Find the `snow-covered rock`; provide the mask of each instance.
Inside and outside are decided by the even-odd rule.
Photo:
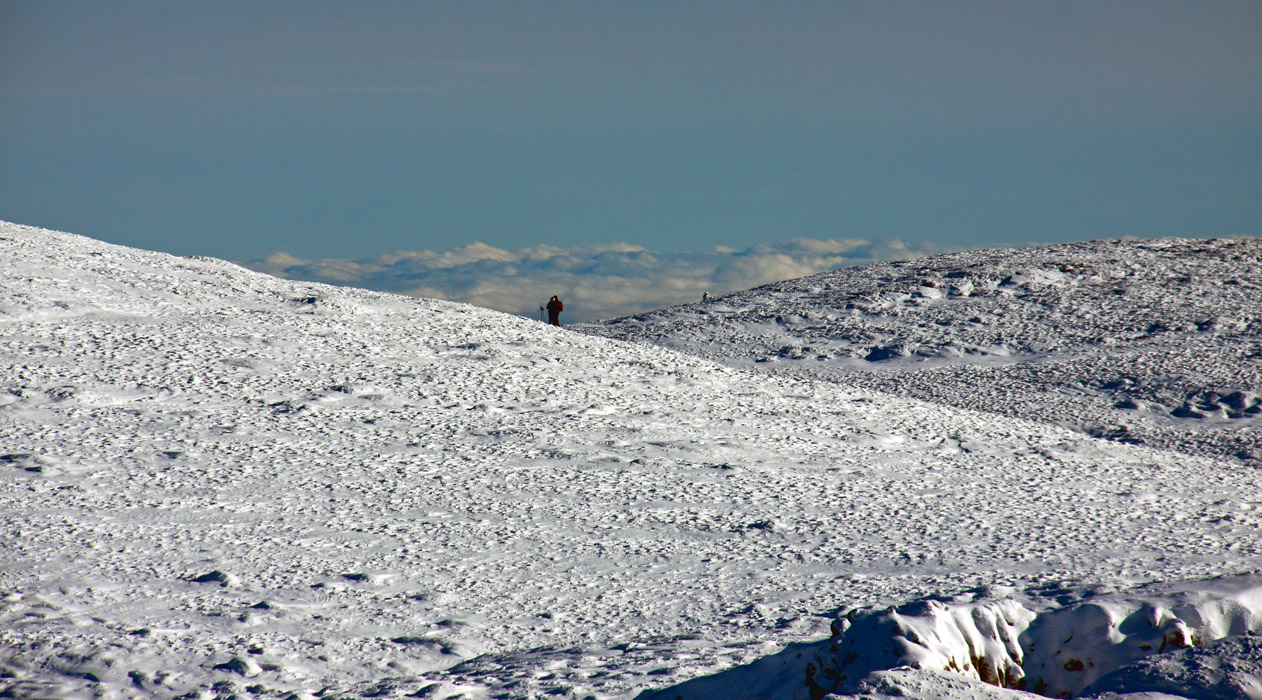
[[[796,645],[744,667],[641,695],[641,700],[752,697],[782,700],[819,700],[824,697],[866,697],[885,695],[919,697],[928,687],[928,697],[997,697],[1112,698],[1120,694],[1159,693],[1201,699],[1262,697],[1262,672],[1262,577],[1254,575],[1094,594],[1075,602],[1049,600],[1064,592],[1045,588],[1040,596],[1019,595],[1013,590],[979,591],[950,600],[935,597],[884,609],[856,609],[835,620],[829,640]],[[1027,692],[999,693],[998,688]]]

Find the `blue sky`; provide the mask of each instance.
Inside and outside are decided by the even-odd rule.
[[[740,2],[327,2],[36,2],[0,0],[0,218],[154,250],[262,262],[279,253],[301,261],[371,261],[400,252],[437,254],[478,244],[517,255],[542,246],[596,262],[617,246],[668,257],[724,251],[748,257],[802,249],[797,240],[832,242],[835,249],[905,251],[1121,237],[1259,235],[1262,222],[1262,2]],[[583,280],[575,276],[548,282],[573,292]]]

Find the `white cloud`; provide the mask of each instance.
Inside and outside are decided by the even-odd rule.
[[[367,260],[305,260],[281,251],[244,266],[281,277],[329,283],[457,301],[533,317],[547,298],[557,293],[567,305],[562,320],[568,323],[627,315],[665,306],[699,301],[704,292],[715,296],[772,282],[810,275],[821,271],[882,260],[912,258],[938,251],[932,244],[909,245],[902,241],[824,240],[801,238],[779,243],[762,243],[743,250],[719,246],[707,252],[664,253],[625,243],[615,243],[586,248],[564,248],[542,245],[512,251],[477,242],[444,251],[401,251]]]

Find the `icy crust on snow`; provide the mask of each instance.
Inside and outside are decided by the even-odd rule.
[[[719,361],[839,381],[946,404],[1053,423],[1101,437],[1262,464],[1262,279],[1262,239],[1208,240],[1162,239],[1143,241],[1099,241],[1013,250],[972,251],[839,270],[732,294],[709,303],[682,306],[582,327],[584,331],[616,338],[651,342]]]
[[[12,224],[0,224],[0,364],[0,695],[12,697],[313,697],[624,698],[752,661],[803,640],[827,637],[833,610],[895,603],[977,587],[1035,587],[1068,580],[1068,588],[1233,576],[1262,569],[1262,472],[1233,463],[1102,441],[1023,420],[951,408],[811,379],[743,371],[649,345],[615,342],[469,306],[273,279],[220,261],[171,257]],[[939,677],[891,669],[883,682],[928,688],[981,687],[960,674]]]
[[[1045,598],[1056,590],[1033,591],[1041,596],[1018,596],[1011,590],[980,591],[951,600],[929,598],[895,607],[854,609],[834,622],[830,640],[799,644],[750,665],[642,695],[640,700],[697,700],[720,697],[746,697],[770,700],[819,700],[828,697],[1027,698],[1033,694],[1001,692],[999,688],[1028,691],[1043,697],[1106,699],[1152,692],[1201,700],[1262,698],[1262,617],[1262,577],[1254,575],[1180,585],[1152,585],[1135,590],[1091,594],[1082,600],[1058,604]]]

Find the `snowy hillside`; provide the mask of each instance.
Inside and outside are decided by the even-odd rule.
[[[973,251],[839,270],[732,294],[712,303],[685,306],[583,327],[588,332],[624,339],[649,341],[729,364],[815,377],[945,404],[1057,424],[1100,437],[1262,465],[1262,240],[1162,240],[1123,242],[1090,242],[1029,249]]]
[[[1262,471],[1240,462],[1104,441],[1045,424],[891,396],[813,378],[748,371],[642,343],[622,343],[468,306],[275,279],[215,260],[178,258],[12,224],[0,224],[0,539],[0,697],[331,698],[335,697],[630,698],[658,688],[661,696],[818,698],[827,691],[924,697],[1029,698],[982,681],[1046,692],[1126,693],[1154,689],[1196,698],[1247,697],[1262,685],[1256,634],[1262,627]]]

